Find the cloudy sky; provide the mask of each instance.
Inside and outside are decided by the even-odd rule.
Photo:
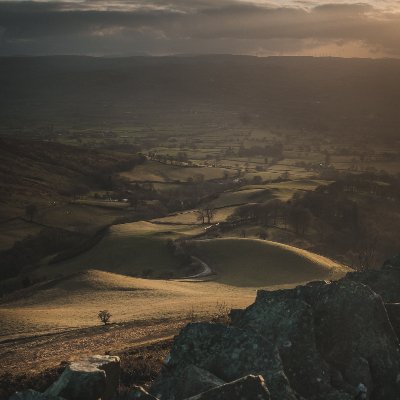
[[[84,54],[113,56],[222,53],[261,55],[301,55],[355,57],[400,57],[400,0],[384,0],[353,3],[343,0],[330,1],[322,0],[243,1],[233,0],[108,0],[32,1],[0,0],[0,55]]]

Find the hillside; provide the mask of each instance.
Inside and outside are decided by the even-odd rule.
[[[213,272],[206,279],[164,280],[159,278],[172,277],[181,278],[199,272],[199,266],[193,267],[181,263],[179,258],[173,254],[167,244],[170,239],[190,239],[190,235],[203,231],[203,227],[196,225],[168,225],[143,221],[113,226],[100,242],[82,254],[60,263],[43,265],[35,270],[34,275],[48,277],[45,281],[5,297],[0,307],[0,314],[6,323],[2,333],[2,337],[15,337],[21,335],[90,326],[96,323],[96,313],[105,307],[111,311],[116,321],[147,320],[163,318],[182,318],[194,309],[201,314],[212,313],[218,303],[233,307],[247,305],[254,296],[257,288],[266,287],[273,289],[289,287],[312,280],[339,279],[348,269],[326,258],[286,245],[254,239],[218,239],[186,241],[186,251],[206,262]],[[153,279],[141,279],[142,275]],[[79,308],[85,303],[84,309]]]
[[[164,278],[179,275],[180,264],[167,248],[167,240],[191,234],[200,233],[203,228],[198,226],[187,226],[159,224],[143,221],[112,226],[102,240],[88,251],[67,261],[42,267],[37,273],[51,276],[85,270],[92,268],[132,276],[144,276],[153,278]]]
[[[90,190],[104,188],[110,175],[121,170],[130,168],[139,163],[139,158],[135,155],[130,155],[105,151],[100,151],[57,143],[30,140],[0,139],[0,219],[6,219],[23,214],[26,204],[36,203],[40,206],[47,207],[52,203],[62,201]]]
[[[228,239],[188,240],[185,247],[190,255],[196,256],[207,263],[215,273],[217,282],[235,286],[255,287],[299,283],[315,279],[336,279],[347,269],[328,259],[294,247],[268,241],[253,239]],[[144,276],[153,278],[174,277],[183,277],[188,271],[171,252],[167,245],[168,239],[190,239],[190,235],[204,232],[203,226],[144,222],[136,222],[113,226],[104,238],[95,246],[81,255],[61,263],[42,267],[37,273],[49,276],[73,272],[92,268],[134,276]]]
[[[301,249],[279,243],[262,240],[252,239],[228,238],[224,239],[198,240],[189,244],[192,253],[202,258],[212,269],[216,275],[216,281],[222,283],[240,287],[252,287],[297,284],[313,280],[327,280],[338,279],[348,272],[348,268],[326,258]]]
[[[97,314],[101,309],[108,309],[113,316],[112,320],[118,323],[132,321],[180,320],[190,314],[191,310],[200,315],[209,314],[217,310],[218,303],[233,307],[242,307],[248,305],[254,299],[255,291],[231,287],[213,282],[201,283],[140,279],[103,271],[88,270],[50,281],[22,291],[0,304],[0,316],[4,322],[0,340],[48,333],[98,325]]]

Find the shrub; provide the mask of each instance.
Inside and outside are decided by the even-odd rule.
[[[111,315],[107,310],[103,310],[98,313],[98,317],[103,324],[106,325],[109,321],[111,317]]]

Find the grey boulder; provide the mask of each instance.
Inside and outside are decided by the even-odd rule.
[[[375,400],[399,400],[400,386],[400,364],[399,343],[391,325],[381,297],[363,284],[347,279],[332,283],[317,282],[290,290],[274,291],[259,291],[255,303],[247,308],[235,325],[242,329],[254,331],[277,344],[282,360],[285,373],[295,391],[306,398],[326,400],[328,398],[353,399],[357,394],[357,385],[364,384]]]
[[[49,395],[64,397],[67,400],[111,400],[116,397],[119,381],[119,375],[120,361],[118,357],[114,356],[92,356],[77,362],[73,362],[68,365],[58,380],[47,389],[45,393]]]
[[[277,348],[268,340],[255,332],[243,330],[235,327],[212,323],[193,323],[186,326],[175,339],[172,349],[158,378],[151,388],[150,393],[162,400],[181,400],[185,398],[183,394],[185,385],[183,381],[187,375],[187,368],[191,365],[206,371],[223,381],[230,382],[251,374],[263,376],[271,393],[271,397],[282,400],[293,400],[297,399],[284,373],[282,363]]]

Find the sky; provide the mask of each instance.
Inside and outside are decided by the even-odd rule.
[[[389,0],[354,2],[343,0],[270,0],[239,1],[235,0],[100,0],[40,1],[0,0],[0,55],[34,55],[77,54],[99,56],[163,55],[180,54],[244,54],[261,56],[284,55],[335,56],[342,57],[400,57],[400,0]]]

